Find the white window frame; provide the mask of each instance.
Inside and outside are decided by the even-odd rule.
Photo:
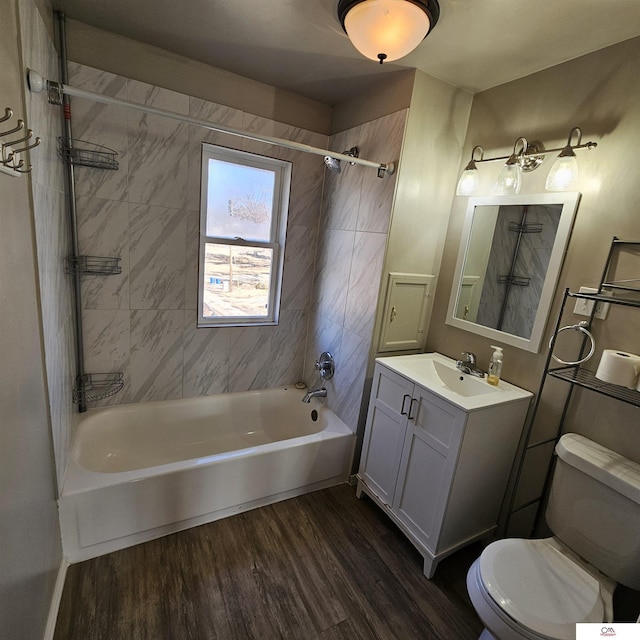
[[[283,160],[210,144],[202,142],[199,247],[198,292],[198,327],[245,326],[278,325],[284,259],[287,219],[291,181],[292,163]],[[275,175],[270,236],[270,241],[266,242],[206,235],[208,180],[208,171],[209,159],[211,159],[273,171]],[[270,248],[273,252],[273,258],[269,291],[269,313],[265,316],[228,316],[204,317],[204,271],[205,247],[207,243],[234,245],[244,247]]]

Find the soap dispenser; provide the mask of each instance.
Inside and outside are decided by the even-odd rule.
[[[503,361],[503,352],[502,347],[492,345],[491,347],[494,351],[490,360],[487,381],[490,384],[497,386],[500,380],[501,372]]]

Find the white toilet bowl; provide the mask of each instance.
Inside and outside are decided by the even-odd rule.
[[[467,577],[467,587],[473,605],[486,628],[480,640],[575,640],[575,624],[579,622],[596,622],[611,621],[613,616],[613,594],[616,584],[580,558],[558,539],[552,537],[540,540],[508,539],[495,542],[487,547],[469,570]]]

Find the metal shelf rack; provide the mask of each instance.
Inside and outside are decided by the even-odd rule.
[[[117,275],[121,273],[122,269],[119,264],[120,258],[93,256],[74,256],[66,258],[65,271],[68,274],[72,274],[97,275],[102,276]]]
[[[73,402],[79,405],[106,399],[118,393],[124,386],[123,373],[92,373],[78,376],[73,392]]]
[[[117,152],[104,146],[81,140],[58,137],[58,151],[60,155],[67,163],[80,166],[111,170],[119,170],[119,164],[116,159]]]
[[[640,279],[620,280],[611,277],[615,269],[619,251],[628,251],[640,258],[640,241],[623,241],[614,236],[607,257],[597,293],[582,293],[565,290],[555,327],[549,346],[542,379],[525,435],[524,446],[517,469],[514,486],[510,499],[505,531],[513,514],[537,504],[531,535],[539,519],[544,500],[549,488],[553,467],[553,459],[551,455],[542,489],[537,497],[515,507],[517,492],[525,463],[526,454],[533,449],[546,446],[553,447],[562,434],[565,420],[571,400],[573,389],[579,387],[601,394],[636,407],[640,407],[640,392],[599,380],[592,371],[578,364],[551,367],[552,356],[567,302],[571,299],[582,299],[594,302],[588,321],[584,325],[590,330],[595,315],[598,303],[640,309]],[[551,377],[569,383],[569,387],[557,429],[553,437],[531,443],[532,433],[536,415],[539,408],[547,377]],[[582,360],[587,352],[588,340],[585,334],[582,341],[576,361]]]

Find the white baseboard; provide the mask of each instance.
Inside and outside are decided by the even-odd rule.
[[[52,597],[43,640],[53,640],[58,613],[64,586],[67,569],[70,563],[65,559],[63,558],[59,567]]]

